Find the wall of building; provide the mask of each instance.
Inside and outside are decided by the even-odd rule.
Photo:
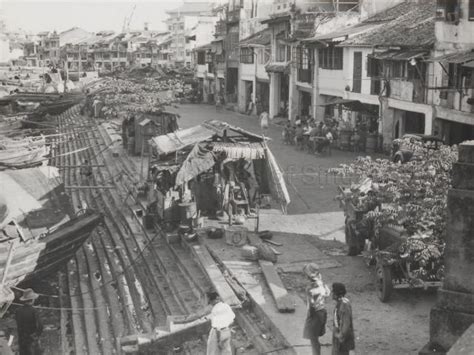
[[[459,22],[458,24],[441,20],[435,21],[435,33],[437,41],[436,46],[437,50],[446,50],[450,51],[457,50],[474,48],[474,21],[469,21],[468,16],[469,0],[459,0],[461,10]]]

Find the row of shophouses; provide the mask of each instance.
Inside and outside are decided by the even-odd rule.
[[[300,1],[230,0],[219,12],[213,40],[195,49],[195,75],[199,81],[204,101],[212,103],[218,95],[224,99],[226,104],[241,112],[252,108],[254,115],[266,110],[271,118],[286,117],[293,122],[305,116],[319,120],[330,118],[337,119],[342,127],[353,129],[363,126],[370,137],[375,137],[379,148],[388,148],[393,139],[408,133],[416,133],[440,136],[450,145],[474,138],[474,0],[350,0]]]
[[[193,62],[192,49],[211,40],[217,18],[213,10],[216,4],[212,2],[189,2],[167,12],[168,17],[165,23],[166,31],[154,31],[149,29],[147,24],[140,30],[125,29],[121,32],[103,31],[92,33],[76,27],[60,33],[47,31],[37,34],[34,38],[23,42],[23,54],[24,65],[32,67],[54,66],[74,71],[86,71],[90,70],[109,71],[136,66],[140,67],[151,66],[192,67]]]

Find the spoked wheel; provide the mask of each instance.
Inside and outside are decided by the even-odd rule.
[[[376,269],[376,285],[379,299],[383,302],[387,302],[390,298],[393,289],[391,269],[390,266],[384,266],[380,264],[377,264]]]

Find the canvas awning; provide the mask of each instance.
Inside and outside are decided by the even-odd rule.
[[[376,59],[383,60],[397,60],[408,61],[412,59],[423,58],[429,54],[429,50],[412,49],[408,50],[390,50],[382,52],[376,52],[369,55],[369,57]]]
[[[189,128],[180,130],[170,133],[163,135],[158,136],[151,139],[153,147],[155,147],[159,154],[169,154],[178,151],[195,144],[205,140],[209,139],[216,134],[216,131],[212,129],[204,127],[203,125],[199,125]]]
[[[169,154],[180,150],[211,138],[217,134],[223,134],[224,130],[228,130],[239,133],[244,136],[259,140],[263,140],[262,136],[218,120],[210,120],[202,123],[202,124],[163,135],[158,136],[151,139],[152,144],[157,150],[159,154]]]
[[[444,62],[456,64],[463,64],[474,61],[474,50],[469,50],[471,51],[461,51],[440,56],[430,58],[426,61],[435,62]]]

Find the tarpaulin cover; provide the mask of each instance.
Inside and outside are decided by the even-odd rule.
[[[178,172],[176,178],[175,185],[178,186],[185,183],[189,181],[200,174],[210,169],[214,166],[215,162],[213,153],[205,147],[198,144],[196,144],[191,151]]]

